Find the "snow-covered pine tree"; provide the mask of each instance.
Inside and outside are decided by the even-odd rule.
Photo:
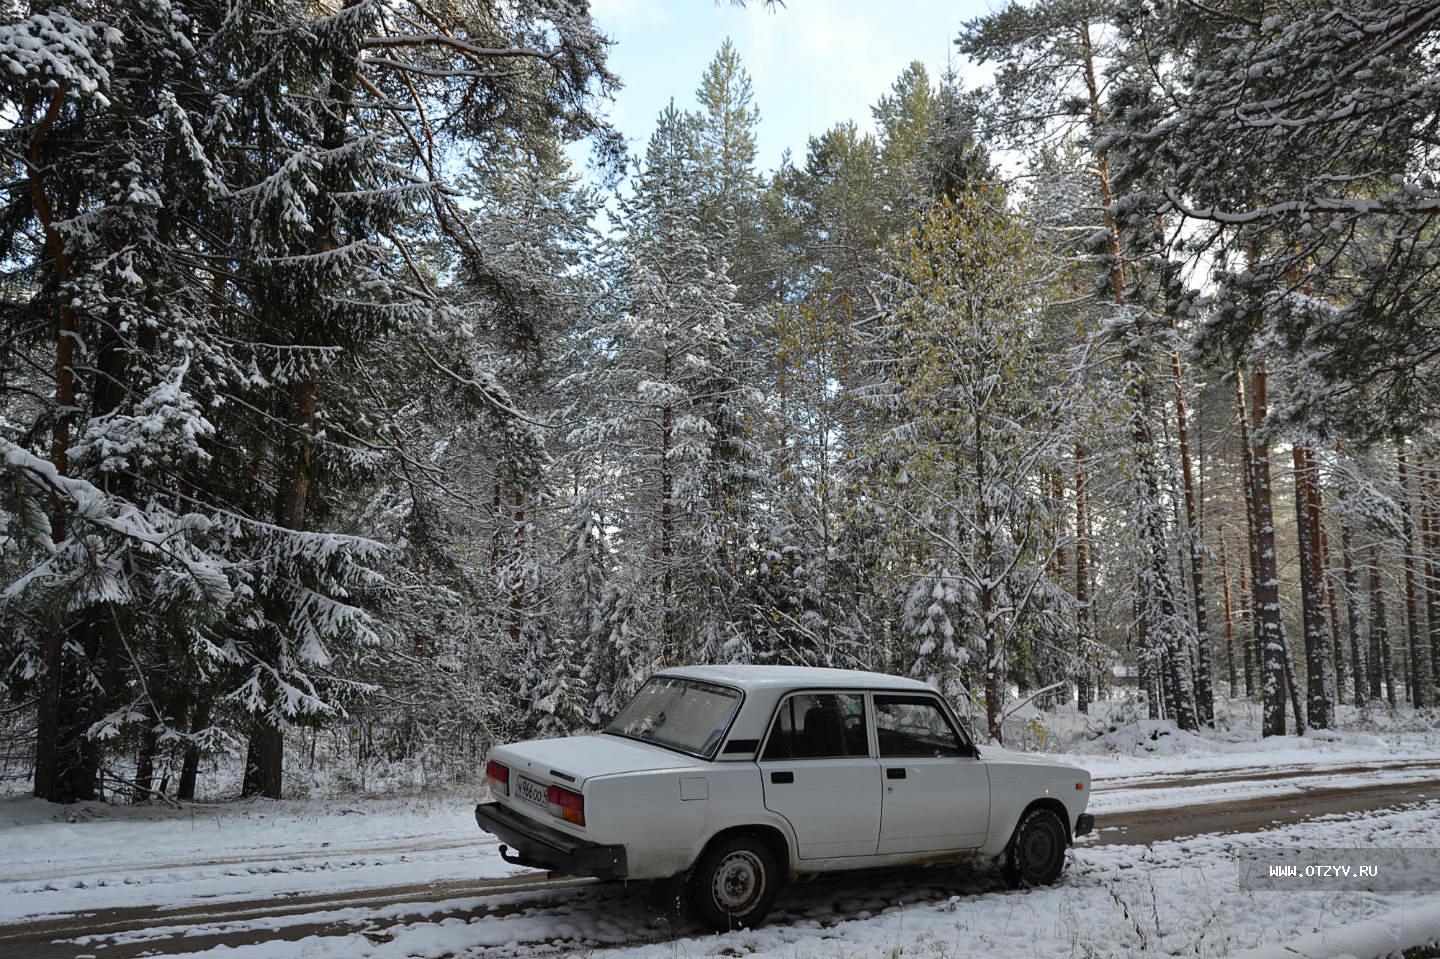
[[[1266,239],[1251,269],[1270,286],[1267,306],[1298,287],[1337,306],[1333,311],[1297,315],[1281,350],[1312,354],[1317,390],[1308,404],[1276,409],[1275,418],[1306,425],[1310,432],[1376,440],[1396,431],[1409,434],[1437,408],[1434,376],[1417,375],[1434,363],[1435,327],[1424,319],[1430,297],[1409,295],[1416,283],[1431,289],[1440,242],[1430,225],[1440,200],[1436,169],[1434,90],[1437,25],[1433,0],[1333,0],[1276,6],[1245,0],[1200,4],[1170,0],[1125,6],[1120,26],[1131,42],[1130,72],[1146,86],[1163,77],[1164,93],[1131,101],[1110,136],[1125,208],[1139,215],[1158,210],[1183,218],[1192,249],[1199,252],[1240,230]],[[1241,315],[1212,331],[1238,350],[1255,334]]]
[[[756,170],[756,130],[761,116],[754,102],[753,83],[730,39],[726,38],[705,71],[695,95],[700,107],[694,116],[698,178],[702,192],[702,221],[715,235],[716,248],[729,266],[739,302],[748,309],[762,305],[772,294],[774,280],[770,270],[768,240],[761,223],[761,178]]]
[[[1065,618],[1070,602],[1048,573],[1058,547],[1057,504],[1041,480],[1068,457],[1067,377],[1055,354],[1046,352],[1040,328],[1051,270],[1033,224],[1006,209],[1004,194],[993,188],[971,190],[952,203],[944,200],[923,218],[896,255],[896,306],[875,349],[876,381],[863,395],[884,425],[871,438],[887,450],[888,472],[878,474],[870,491],[887,518],[899,565],[900,627],[908,673],[937,683],[952,697],[968,693],[970,684],[981,686],[988,735],[999,742],[1010,660],[1021,645],[1067,649]]]
[[[1139,583],[1149,666],[1162,677],[1167,710],[1183,729],[1198,725],[1192,664],[1196,633],[1177,600],[1154,427],[1155,322],[1142,303],[1133,300],[1122,254],[1125,243],[1111,188],[1107,117],[1097,64],[1110,62],[1112,69],[1129,55],[1128,45],[1110,26],[1121,5],[1108,2],[1076,4],[1063,0],[1047,0],[1026,6],[1015,3],[966,24],[957,43],[961,52],[980,62],[999,63],[988,116],[992,132],[1012,144],[1075,136],[1090,152],[1095,173],[1095,194],[1102,208],[1103,224],[1094,237],[1100,250],[1095,292],[1113,305],[1104,327],[1121,347],[1121,368],[1126,384],[1131,467],[1135,480],[1133,528],[1141,551]]]

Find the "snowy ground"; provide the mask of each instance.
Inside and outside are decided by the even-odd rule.
[[[162,807],[116,807],[90,803],[62,809],[29,798],[0,801],[0,837],[7,861],[0,871],[0,923],[37,915],[61,915],[97,909],[164,904],[173,907],[191,903],[398,886],[510,875],[518,870],[499,859],[496,846],[478,831],[473,816],[473,798],[454,795],[430,799],[248,802],[173,810]]]
[[[61,939],[67,922],[108,927],[105,936],[68,936],[67,955],[131,955],[148,948],[214,957],[506,956],[550,953],[648,957],[755,955],[766,959],[997,956],[1222,956],[1268,944],[1309,945],[1303,955],[1332,955],[1350,934],[1355,955],[1386,955],[1400,942],[1440,939],[1440,891],[1389,894],[1243,892],[1237,887],[1233,851],[1248,844],[1440,848],[1440,791],[1407,809],[1347,814],[1256,833],[1178,838],[1148,846],[1081,844],[1060,887],[1014,894],[988,871],[934,870],[893,876],[819,881],[787,889],[765,928],[716,937],[656,924],[635,892],[614,884],[545,885],[540,875],[508,866],[472,822],[473,796],[234,803],[178,809],[87,804],[61,810],[27,799],[0,800],[0,954],[7,954],[6,925],[51,923]],[[1188,737],[1166,723],[1125,723],[1051,744],[1096,774],[1092,811],[1115,818],[1128,810],[1176,808],[1176,837],[1185,835],[1183,810],[1204,804],[1378,783],[1440,782],[1440,738],[1422,723],[1405,729],[1251,741]]]

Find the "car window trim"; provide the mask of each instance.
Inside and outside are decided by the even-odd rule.
[[[602,729],[601,734],[612,736],[642,743],[706,761],[714,761],[714,757],[718,755],[729,737],[730,732],[744,705],[746,698],[746,689],[736,685],[676,674],[667,674],[662,672],[653,675],[637,690],[635,695],[649,683],[658,679],[676,679],[733,691],[740,694],[724,728],[711,751],[707,754],[688,750],[655,740]]]
[[[787,690],[775,704],[768,722],[765,735],[756,754],[755,762],[782,763],[869,759],[876,759],[872,732],[873,713],[866,689],[854,688],[815,687],[811,688],[798,688]],[[782,706],[793,696],[817,694],[855,695],[861,698],[865,711],[867,753],[863,755],[830,756],[824,757],[789,757],[766,760],[764,756]]]
[[[937,706],[941,715],[960,745],[961,755],[950,757],[908,756],[881,756],[878,732],[878,708],[872,709],[875,755],[878,760],[938,759],[978,758],[978,748],[962,730],[960,725],[952,714],[948,704],[942,696],[928,692],[909,692],[873,690],[871,698],[880,697],[890,697],[904,699],[926,700]]]

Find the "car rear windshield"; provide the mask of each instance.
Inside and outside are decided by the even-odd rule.
[[[650,679],[604,731],[608,733],[656,744],[708,759],[718,746],[739,704],[740,694],[737,690],[698,680],[663,676]]]

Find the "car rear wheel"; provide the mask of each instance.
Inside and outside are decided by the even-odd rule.
[[[769,911],[776,895],[780,874],[774,855],[765,844],[753,836],[737,835],[714,844],[702,857],[691,877],[691,902],[699,920],[717,931],[723,932],[744,927],[755,927]]]
[[[1067,839],[1065,824],[1053,810],[1041,807],[1029,811],[1022,817],[1004,857],[1003,873],[1013,887],[1048,885],[1058,879],[1064,868]]]

